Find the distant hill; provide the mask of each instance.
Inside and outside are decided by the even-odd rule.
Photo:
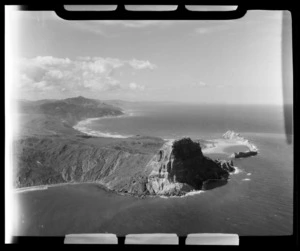
[[[51,130],[51,134],[60,132],[63,133],[71,133],[75,131],[72,127],[79,121],[84,119],[97,117],[122,115],[123,113],[122,109],[116,106],[109,104],[107,104],[99,100],[85,98],[81,96],[77,97],[58,100],[50,100],[28,101],[20,100],[18,103],[19,109],[19,113],[22,114],[21,128],[23,132],[25,131],[30,134],[34,133],[36,130],[40,134],[48,134]]]
[[[99,100],[93,99],[88,99],[81,96],[77,97],[60,100],[50,100],[28,101],[20,101],[19,104],[20,109],[20,113],[40,113],[45,115],[49,115],[66,119],[70,119],[74,118],[77,120],[93,117],[99,117],[109,115],[118,115],[123,114],[120,108],[103,102]]]

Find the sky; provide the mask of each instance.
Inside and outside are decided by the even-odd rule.
[[[251,10],[242,19],[217,21],[181,21],[177,20],[131,21],[69,21],[61,19],[53,12],[40,11],[36,12],[24,11],[15,11],[12,18],[19,24],[15,30],[16,39],[12,42],[17,54],[15,62],[15,87],[19,98],[32,100],[53,98],[57,99],[80,96],[105,100],[114,99],[136,101],[172,101],[217,104],[282,104],[281,38],[282,18],[283,11],[273,11]]]

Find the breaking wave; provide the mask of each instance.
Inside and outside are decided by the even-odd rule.
[[[252,179],[246,178],[244,179],[242,180],[244,181],[250,181]]]
[[[165,199],[174,198],[181,198],[185,197],[192,196],[203,193],[205,193],[205,191],[203,190],[195,190],[191,191],[185,194],[186,195],[176,196],[168,196],[162,195],[158,197]]]
[[[242,172],[243,171],[236,166],[234,166],[232,167],[236,170],[231,174],[237,174]]]

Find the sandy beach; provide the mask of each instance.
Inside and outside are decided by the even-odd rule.
[[[20,193],[32,191],[41,190],[46,190],[50,187],[55,187],[60,186],[74,184],[78,184],[76,183],[60,183],[56,184],[46,185],[34,186],[18,188],[14,188],[13,191],[13,192]]]
[[[13,192],[18,193],[28,192],[33,191],[42,190],[46,190],[51,187],[56,187],[70,185],[76,185],[85,183],[85,184],[89,183],[90,184],[95,184],[103,186],[106,185],[99,181],[98,182],[94,181],[95,182],[71,182],[61,183],[45,185],[34,186],[18,188],[13,188]]]
[[[88,125],[92,123],[93,121],[98,120],[108,119],[115,118],[123,117],[134,116],[134,113],[130,110],[126,110],[125,109],[124,114],[115,116],[106,116],[94,118],[90,118],[83,120],[79,121],[73,128],[76,130],[91,136],[101,137],[120,138],[128,138],[133,136],[135,135],[122,135],[114,133],[102,132],[98,130],[96,131],[89,128]]]

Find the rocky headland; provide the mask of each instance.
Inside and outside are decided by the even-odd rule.
[[[189,138],[184,138],[179,140],[167,142],[152,159],[147,165],[146,168],[151,170],[151,172],[146,183],[146,187],[150,195],[183,195],[189,192],[203,189],[203,183],[210,180],[221,180],[228,179],[230,173],[235,171],[232,161],[215,161],[203,155],[200,145]]]
[[[205,190],[205,184],[210,181],[227,181],[229,177],[235,170],[232,160],[213,160],[204,154],[208,151],[213,152],[223,141],[217,141],[193,140],[186,138],[175,140],[164,140],[156,137],[134,136],[127,138],[110,138],[90,136],[73,128],[76,123],[89,117],[118,116],[124,114],[121,108],[96,100],[92,100],[81,97],[71,99],[29,102],[22,105],[21,114],[25,121],[21,122],[20,134],[15,144],[14,188],[21,188],[39,187],[43,189],[48,185],[74,183],[97,183],[114,192],[137,196],[181,196],[193,191]],[[223,140],[247,144],[252,151],[257,150],[251,143],[233,132],[223,134]]]

